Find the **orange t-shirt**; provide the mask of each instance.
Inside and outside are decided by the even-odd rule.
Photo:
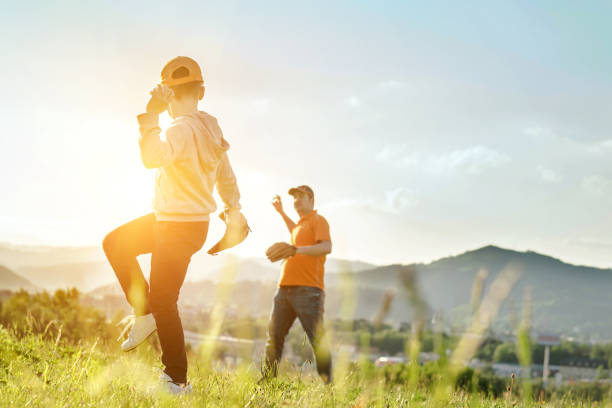
[[[279,282],[279,286],[304,286],[317,287],[324,290],[324,264],[326,259],[326,255],[318,256],[314,256],[298,254],[286,259],[283,265],[281,278]],[[331,241],[329,225],[325,218],[321,216],[315,211],[312,211],[301,218],[291,232],[291,244],[298,246],[310,246],[322,241]]]

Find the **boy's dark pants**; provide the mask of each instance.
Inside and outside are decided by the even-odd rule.
[[[128,301],[134,309],[136,315],[140,316],[152,312],[156,322],[158,335],[162,351],[162,361],[165,366],[165,373],[178,383],[186,383],[187,363],[183,330],[177,306],[178,298],[192,255],[202,247],[207,236],[208,222],[174,222],[156,221],[154,214],[149,214],[118,227],[106,236],[103,242],[103,248],[110,263],[114,270]],[[147,282],[136,259],[137,255],[152,253],[151,263],[150,286]]]
[[[287,286],[279,287],[275,296],[273,309],[270,322],[266,347],[266,353],[263,371],[264,377],[276,376],[278,367],[281,357],[285,338],[294,321],[298,318],[311,343],[315,355],[318,373],[328,381],[331,379],[331,356],[324,338],[323,322],[324,302],[324,293],[320,288],[303,286]]]

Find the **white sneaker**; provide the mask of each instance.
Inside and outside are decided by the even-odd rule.
[[[165,391],[171,394],[177,395],[192,394],[192,387],[189,382],[181,384],[176,383],[165,373],[163,371],[160,375],[160,381]]]
[[[152,334],[157,330],[155,319],[151,313],[146,315],[135,317],[133,316],[131,320],[132,322],[131,329],[126,340],[122,343],[121,347],[122,351],[128,351],[132,350],[147,339]],[[126,328],[130,326],[126,326]]]

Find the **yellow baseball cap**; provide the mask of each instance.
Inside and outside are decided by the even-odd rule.
[[[200,67],[196,61],[191,58],[184,56],[178,56],[166,63],[162,70],[161,75],[162,84],[172,87],[192,82],[197,82],[204,83]]]

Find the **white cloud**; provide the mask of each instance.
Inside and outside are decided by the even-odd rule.
[[[404,144],[399,146],[392,146],[388,145],[383,147],[383,149],[379,151],[376,155],[376,159],[383,161],[396,161],[401,159],[406,153],[407,149],[407,145]]]
[[[608,179],[599,175],[591,175],[583,178],[582,183],[582,188],[588,192],[592,194],[599,195],[604,195],[610,188],[612,182]]]
[[[385,192],[385,199],[386,197],[384,208],[389,212],[398,213],[405,209],[414,207],[418,204],[418,200],[414,193],[414,192],[402,187],[400,187],[390,191]]]
[[[407,85],[404,82],[395,80],[388,80],[381,82],[377,85],[377,89],[382,91],[398,89],[405,87]]]
[[[346,198],[324,203],[320,208],[325,211],[342,210],[349,208],[353,208],[368,211],[373,211],[396,215],[409,208],[413,208],[417,206],[419,201],[417,196],[413,191],[399,186],[398,188],[384,192],[383,196],[351,198]]]
[[[561,176],[551,169],[545,167],[541,165],[538,165],[536,169],[539,175],[540,179],[546,182],[551,183],[555,183],[561,181]]]
[[[420,152],[405,154],[405,148],[401,147],[396,149],[389,147],[385,147],[376,155],[377,159],[389,162],[393,162],[400,166],[413,166],[422,168],[431,173],[438,174],[451,174],[460,172],[475,175],[479,174],[488,169],[499,167],[507,164],[512,161],[509,155],[483,146],[473,146],[467,148],[445,153],[435,154],[431,154]]]
[[[550,129],[542,127],[536,126],[532,127],[526,128],[523,131],[524,134],[528,136],[539,138],[556,138],[559,136]]]
[[[596,141],[584,141],[574,138],[562,135],[551,129],[543,127],[531,127],[523,129],[523,133],[536,141],[541,142],[554,147],[556,151],[564,151],[571,152],[572,156],[578,153],[592,155],[609,154],[612,150],[612,139]]]
[[[344,99],[345,104],[349,106],[351,108],[358,108],[361,106],[361,102],[360,99],[354,96],[352,96]]]
[[[442,166],[449,172],[460,170],[464,171],[470,174],[478,174],[486,169],[498,167],[511,162],[510,156],[482,146],[476,146],[465,149],[451,152],[448,156],[442,156],[437,159]]]
[[[590,153],[596,154],[600,154],[604,153],[609,154],[612,150],[612,140],[608,139],[606,140],[600,141],[586,145],[585,149]]]

